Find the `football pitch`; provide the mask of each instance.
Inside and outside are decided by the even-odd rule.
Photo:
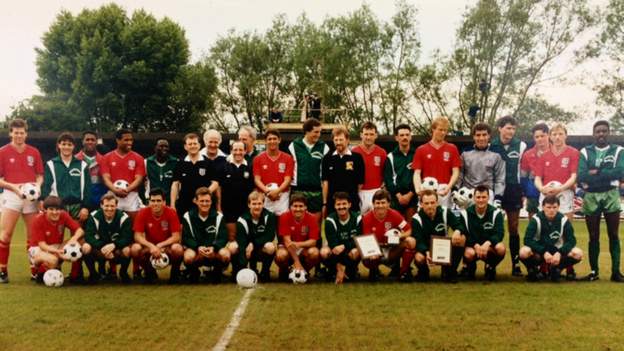
[[[228,350],[543,350],[624,350],[624,285],[609,282],[610,260],[606,232],[601,238],[601,280],[596,282],[526,283],[524,278],[510,277],[509,257],[499,266],[497,281],[492,283],[482,281],[482,267],[480,263],[477,281],[450,285],[439,282],[439,269],[432,269],[432,282],[403,284],[387,278],[378,283],[368,283],[365,279],[342,286],[316,281],[303,285],[280,283],[261,284],[250,293],[247,306],[227,346]],[[0,286],[0,350],[210,350],[218,343],[246,293],[233,283],[168,286],[163,275],[159,285],[104,283],[93,286],[66,285],[60,288],[50,288],[30,282],[22,227],[18,227],[13,241],[9,267],[11,283]],[[579,247],[587,252],[587,233],[582,219],[574,222]],[[588,264],[586,259],[576,267],[579,277],[588,273]],[[521,221],[522,233],[527,221]]]

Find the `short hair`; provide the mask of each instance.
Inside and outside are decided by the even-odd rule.
[[[155,187],[149,191],[148,198],[149,199],[151,199],[152,196],[161,196],[164,201],[165,197],[165,193],[163,189],[158,187]]]
[[[447,117],[443,116],[439,116],[439,117],[434,118],[431,124],[431,129],[432,131],[438,127],[439,126],[443,125],[447,127],[449,127],[450,123],[449,119]]]
[[[216,136],[218,140],[219,145],[221,144],[222,140],[222,138],[221,133],[214,129],[210,129],[206,131],[205,131],[203,135],[204,144],[205,142],[207,145],[207,140],[212,136]]]
[[[256,140],[257,138],[257,132],[255,128],[249,125],[245,125],[241,126],[238,132],[239,135],[241,131],[245,131],[250,135],[252,139]]]
[[[156,146],[160,141],[164,141],[168,143],[169,145],[169,140],[166,138],[164,137],[160,137],[156,139]]]
[[[268,128],[265,132],[265,138],[268,138],[269,135],[273,135],[277,137],[279,139],[281,139],[281,135],[279,131],[279,130],[272,128]]]
[[[378,189],[374,194],[372,198],[372,202],[386,199],[389,203],[391,201],[391,197],[389,192],[387,190],[383,189]]]
[[[544,206],[547,204],[553,204],[560,205],[560,201],[558,196],[554,195],[548,195],[547,197],[546,195],[542,201],[542,206]]]
[[[481,192],[479,193],[486,192],[489,196],[490,187],[484,184],[479,184],[481,185],[477,185],[474,189],[474,193]]]
[[[339,200],[346,200],[350,203],[352,202],[350,197],[348,193],[346,192],[339,191],[339,192],[334,193],[333,198],[334,202],[336,202]]]
[[[88,131],[84,131],[81,135],[82,139],[84,139],[84,137],[88,135],[92,135],[96,137],[97,140],[98,136],[97,132],[96,132],[92,130],[86,130]]]
[[[378,130],[377,131],[377,127],[373,122],[369,121],[366,121],[361,127],[361,131],[369,129],[367,130],[373,129],[376,133]]]
[[[68,132],[63,132],[57,137],[56,144],[60,144],[62,142],[69,142],[75,145],[75,140],[72,134]]]
[[[398,135],[399,131],[403,129],[406,129],[411,132],[411,127],[407,124],[398,124],[394,129],[394,134],[395,136]]]
[[[57,196],[51,195],[47,197],[46,197],[43,202],[43,207],[44,209],[53,208],[61,209],[63,207],[63,203],[61,198]]]
[[[436,200],[438,199],[438,194],[436,191],[429,189],[425,190],[423,190],[420,196],[421,201],[426,196],[435,196]]]
[[[103,204],[105,200],[106,201],[114,200],[117,204],[118,202],[118,200],[114,193],[110,191],[107,191],[100,199],[100,204]]]
[[[26,121],[25,120],[20,118],[18,118],[11,120],[9,123],[9,131],[11,131],[15,128],[22,128],[26,130],[28,130],[28,126]]]
[[[609,131],[610,127],[610,126],[608,121],[604,120],[600,120],[596,122],[595,122],[593,126],[592,131],[596,129],[595,128],[601,125],[602,125],[606,126]]]
[[[295,203],[296,202],[300,202],[307,206],[307,200],[304,194],[300,192],[296,192],[292,194],[290,198],[290,203],[291,205]]]
[[[346,139],[349,139],[349,133],[345,126],[337,126],[332,129],[332,138],[340,135],[344,135]]]
[[[203,187],[199,187],[195,192],[195,198],[199,198],[200,196],[207,195],[211,195],[210,189],[208,187],[202,186]]]
[[[560,123],[555,123],[550,129],[551,134],[554,130],[563,130],[563,131],[567,136],[568,132],[567,129],[564,124]]]
[[[491,135],[492,134],[492,130],[490,126],[487,124],[482,122],[478,122],[480,123],[477,123],[472,127],[471,134],[473,136],[475,135],[477,131],[487,131],[487,133]]]
[[[230,146],[230,150],[232,150],[236,144],[241,144],[244,150],[245,148],[245,144],[241,141],[234,141]]]
[[[549,128],[547,124],[545,123],[538,123],[531,128],[531,134],[533,134],[537,131],[541,131],[546,134],[550,133],[549,132]]]
[[[183,141],[186,145],[187,140],[190,139],[195,139],[199,141],[200,138],[198,134],[196,133],[188,133],[184,135]]]
[[[253,190],[248,196],[248,203],[252,201],[259,200],[263,201],[265,194],[257,190]]]
[[[496,123],[497,128],[501,128],[508,124],[510,124],[513,126],[517,126],[517,120],[513,117],[509,115],[505,116],[504,116],[498,119]]]
[[[125,128],[121,128],[115,132],[115,136],[116,140],[121,140],[125,134],[132,134],[132,131],[129,129]]]
[[[321,126],[321,122],[318,120],[314,118],[308,118],[303,124],[303,132],[306,133],[310,132],[311,131],[316,127],[320,127]]]

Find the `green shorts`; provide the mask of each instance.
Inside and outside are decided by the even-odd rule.
[[[539,212],[539,198],[527,198],[526,201],[526,211],[529,213],[535,213]]]
[[[322,192],[318,191],[299,191],[295,190],[295,192],[297,192],[302,193],[305,197],[307,201],[307,210],[312,213],[317,213],[322,211]]]
[[[80,204],[73,204],[69,205],[65,205],[65,208],[72,218],[77,220],[79,216],[80,210],[82,209],[82,205]]]
[[[582,210],[585,215],[594,215],[602,213],[611,213],[620,212],[621,210],[620,198],[618,189],[612,189],[605,192],[599,192],[593,193],[589,192],[584,194],[583,201],[583,205]]]

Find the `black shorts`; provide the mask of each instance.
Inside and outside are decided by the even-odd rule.
[[[523,207],[522,200],[522,195],[523,193],[521,184],[506,184],[505,189],[501,203],[502,208],[507,211],[517,211]]]

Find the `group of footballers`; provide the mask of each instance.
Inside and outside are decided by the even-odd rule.
[[[601,216],[605,218],[612,262],[611,281],[622,282],[618,230],[620,213],[619,180],[624,177],[624,155],[620,146],[608,143],[609,123],[598,120],[593,127],[594,143],[579,151],[566,144],[567,131],[564,125],[537,124],[531,129],[535,146],[530,149],[515,136],[517,121],[509,116],[497,119],[497,136],[489,125],[477,122],[471,130],[474,146],[460,154],[456,146],[446,141],[450,121],[444,117],[433,119],[430,141],[414,148],[410,126],[402,123],[393,130],[397,146],[389,153],[375,144],[379,132],[372,122],[362,124],[360,145],[350,148],[349,131],[342,126],[332,129],[333,151],[320,139],[322,124],[312,117],[303,123],[303,134],[282,151],[280,131],[268,128],[265,133],[266,150],[258,152],[254,127],[242,126],[227,155],[220,150],[221,136],[216,130],[208,130],[202,137],[191,132],[182,139],[186,156],[181,160],[170,154],[169,140],[157,139],[153,155],[145,158],[132,150],[134,133],[123,128],[115,133],[116,148],[103,156],[97,149],[98,135],[90,131],[82,134],[82,150],[75,154],[77,142],[70,133],[60,133],[56,145],[59,155],[44,163],[38,150],[26,143],[27,123],[19,118],[9,123],[10,143],[0,148],[0,185],[3,189],[0,240],[0,283],[9,283],[7,264],[13,231],[20,216],[24,217],[32,278],[40,281],[45,270],[58,268],[65,259],[63,248],[66,243],[80,244],[83,258],[72,263],[70,280],[83,282],[83,263],[89,271],[88,281],[94,283],[106,277],[127,283],[138,279],[150,283],[159,279],[152,262],[166,255],[171,266],[169,283],[198,282],[202,275],[216,283],[231,264],[233,275],[246,266],[258,272],[261,281],[270,281],[273,261],[279,267],[278,279],[287,281],[290,270],[308,273],[313,270],[338,284],[358,278],[360,261],[368,270],[368,280],[380,280],[380,265],[386,265],[400,281],[413,281],[412,262],[417,270],[416,281],[429,281],[432,235],[451,238],[451,264],[442,267],[442,281],[457,282],[458,278],[475,279],[477,261],[485,261],[485,279],[496,280],[496,267],[510,250],[513,276],[522,276],[521,262],[526,266],[527,280],[562,279],[577,280],[573,266],[584,258],[577,245],[572,224],[573,204],[576,186],[583,192],[583,211],[589,233],[590,274],[582,279],[593,281],[599,279],[598,255]],[[372,233],[381,248],[381,254],[363,257],[353,237]],[[459,206],[453,202],[453,189],[470,188],[473,201]],[[530,217],[521,248],[518,226],[520,209],[525,205]],[[39,201],[29,201],[23,194],[24,185],[31,182],[41,189]],[[504,219],[508,221],[508,247],[504,242]],[[424,183],[433,178],[438,185],[433,188]],[[393,229],[398,238],[389,238]],[[66,240],[65,228],[72,233]]]

